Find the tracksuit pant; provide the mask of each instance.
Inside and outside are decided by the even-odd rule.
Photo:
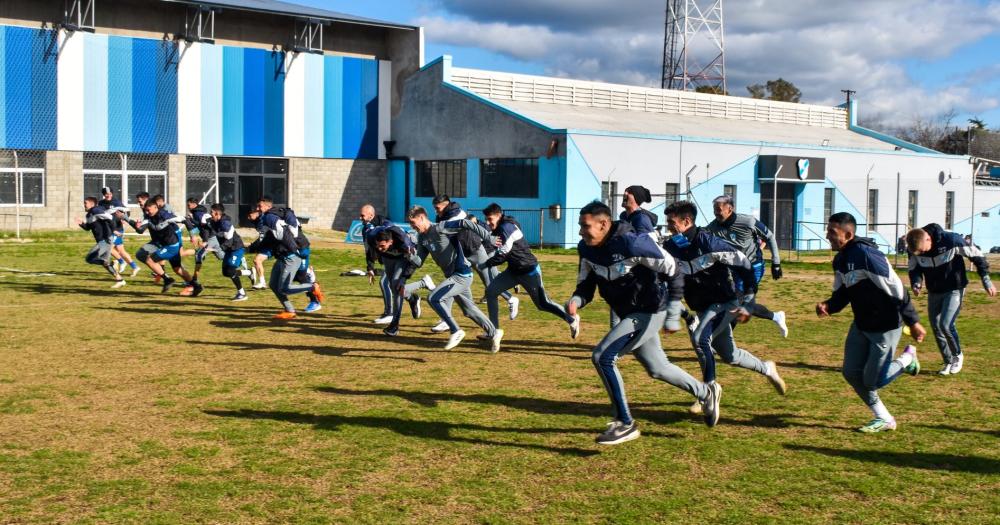
[[[964,289],[945,292],[928,292],[928,310],[931,327],[937,344],[945,364],[957,362],[958,356],[962,353],[958,334],[955,324],[961,308],[964,297]]]
[[[313,299],[311,292],[313,283],[297,284],[293,282],[295,276],[299,269],[302,260],[296,255],[292,254],[285,257],[276,257],[270,275],[269,286],[277,298],[288,312],[295,312],[295,308],[287,296],[306,292]]]
[[[761,360],[748,351],[736,347],[731,324],[735,317],[730,311],[738,306],[736,301],[724,303],[715,303],[697,314],[700,322],[696,330],[691,333],[691,340],[699,360],[705,383],[715,381],[716,377],[716,365],[713,351],[717,353],[725,363],[755,371],[761,374],[766,374],[768,368]]]
[[[484,247],[480,245],[477,251],[472,254],[467,256],[467,260],[479,276],[485,288],[489,288],[492,281],[497,277],[499,270],[494,266],[486,268],[480,268],[479,265],[486,262],[490,257]],[[506,291],[509,288],[503,288],[501,295],[506,301],[510,301],[512,294]]]
[[[460,329],[451,314],[452,302],[457,301],[465,316],[472,320],[484,330],[488,336],[492,337],[495,332],[495,327],[476,305],[471,292],[472,274],[454,274],[439,283],[428,299],[429,303],[442,320],[447,324],[451,333],[456,333]]]
[[[507,290],[517,285],[524,287],[532,301],[539,310],[553,314],[568,323],[572,322],[573,318],[567,314],[563,307],[554,302],[548,297],[544,288],[540,266],[536,265],[531,272],[524,274],[515,273],[508,269],[498,274],[488,286],[486,292],[487,303],[490,322],[499,329],[499,302],[497,297]]]
[[[391,312],[392,320],[388,327],[393,328],[398,327],[401,315],[404,300],[408,300],[411,296],[417,290],[426,286],[420,280],[407,284],[402,276],[406,264],[403,260],[383,259],[384,269],[384,275],[388,277],[388,288],[391,293],[392,301]],[[400,286],[404,286],[404,292],[401,296],[398,292]]]
[[[843,376],[863,401],[871,408],[879,402],[878,389],[887,385],[900,376],[904,368],[898,361],[894,361],[893,357],[902,333],[902,327],[884,332],[861,331],[852,321],[844,346]]]
[[[116,273],[111,264],[111,252],[112,246],[111,242],[104,240],[96,243],[95,246],[90,249],[85,258],[86,262],[90,264],[99,265],[103,266],[108,273],[115,277]]]
[[[635,313],[622,318],[597,345],[593,350],[592,361],[610,398],[613,410],[614,419],[629,425],[633,420],[628,405],[622,378],[616,363],[619,358],[629,353],[633,353],[651,377],[667,383],[686,391],[703,401],[709,393],[706,385],[669,361],[662,348],[659,333],[666,317],[665,310],[654,313]]]

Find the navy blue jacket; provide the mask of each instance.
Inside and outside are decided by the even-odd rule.
[[[236,231],[231,219],[228,215],[223,215],[219,221],[209,218],[207,224],[213,234],[216,238],[221,248],[226,252],[232,252],[246,247],[241,237]]]
[[[509,271],[518,274],[524,274],[531,273],[537,267],[538,261],[531,251],[516,220],[512,216],[502,215],[497,227],[491,233],[500,239],[502,243],[496,250],[493,256],[482,265],[486,267],[498,265],[507,262]]]
[[[462,247],[463,251],[467,256],[475,254],[483,243],[481,238],[470,230],[462,229],[456,235],[459,242]],[[436,215],[435,222],[439,223],[443,222],[464,220],[468,218],[468,214],[462,209],[459,203],[455,202],[449,202],[448,206],[439,214]]]
[[[91,231],[96,242],[106,241],[111,242],[113,235],[113,217],[112,212],[100,205],[96,205],[87,211],[84,221],[80,226],[82,229]]]
[[[664,249],[676,259],[679,270],[684,277],[685,299],[689,307],[696,311],[702,311],[714,304],[729,302],[740,298],[739,289],[745,290],[744,303],[756,293],[756,282],[749,259],[735,246],[713,235],[708,231],[699,227],[692,227],[682,235],[668,238],[664,241]]]
[[[129,221],[138,233],[142,233],[148,230],[153,243],[162,247],[180,243],[181,241],[181,234],[180,225],[185,221],[181,218],[176,216],[164,208],[160,208],[156,215],[148,216],[144,213],[144,218],[140,221]]]
[[[286,258],[292,255],[298,255],[299,247],[296,237],[296,231],[277,213],[272,213],[273,209],[261,215],[258,230],[262,232],[260,238],[254,243],[253,248],[257,251],[264,249],[270,250],[273,256],[277,258]]]
[[[115,213],[120,212],[124,214],[128,214],[128,207],[123,204],[120,199],[112,198],[111,200],[103,199],[97,202],[97,205],[102,207],[112,214],[112,224],[115,232],[123,232],[123,219],[119,218]]]
[[[211,217],[208,211],[204,206],[199,204],[193,209],[189,211],[186,221],[186,226],[189,231],[198,228],[200,238],[204,241],[208,241],[213,235],[209,222]]]
[[[969,284],[963,257],[967,257],[974,265],[983,282],[985,288],[990,286],[988,261],[976,245],[966,245],[961,234],[945,231],[939,224],[932,223],[921,228],[932,238],[931,250],[918,256],[909,254],[909,276],[911,285],[926,282],[927,292],[946,292],[965,288]]]
[[[862,331],[883,332],[899,328],[901,321],[911,326],[919,321],[919,317],[902,282],[890,265],[888,260],[871,239],[855,238],[840,250],[833,259],[834,279],[832,296],[825,301],[830,314],[837,313],[850,304],[854,313],[856,326]]]
[[[367,239],[368,234],[372,229],[383,226],[387,224],[391,225],[392,223],[389,219],[380,215],[375,215],[370,222],[363,222],[361,234],[363,240]],[[365,246],[366,268],[369,272],[374,271],[375,267],[375,263],[378,259],[377,252],[369,246],[367,242],[363,245]]]
[[[620,220],[628,222],[636,233],[645,233],[654,232],[658,219],[657,215],[640,207],[630,215],[627,211],[620,212]]]
[[[661,248],[651,234],[637,234],[627,222],[615,221],[607,239],[599,246],[587,246],[582,240],[578,245],[580,263],[577,285],[571,300],[581,307],[592,301],[596,290],[618,316],[623,318],[634,313],[654,313],[666,310],[669,301],[679,301],[683,293],[683,281],[677,271],[674,259]],[[669,282],[665,284],[660,280],[660,273],[669,276]]]
[[[378,261],[384,265],[386,260],[400,261],[405,263],[401,278],[408,279],[420,265],[421,261],[416,255],[416,247],[409,236],[399,227],[391,223],[387,223],[382,226],[373,228],[369,231],[365,238],[366,250],[370,249],[378,257]],[[377,251],[376,235],[382,231],[388,231],[392,236],[392,244],[386,252]]]

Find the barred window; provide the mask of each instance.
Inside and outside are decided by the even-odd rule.
[[[0,150],[0,206],[45,206],[45,152],[40,151],[14,150]]]
[[[833,215],[835,207],[835,188],[824,188],[824,221],[826,221],[829,217]]]
[[[481,159],[480,188],[480,197],[537,198],[539,186],[539,172],[538,159],[530,158],[517,158],[513,159]]]
[[[955,192],[951,191],[946,192],[945,213],[945,229],[950,230],[953,228],[954,216]]]
[[[126,205],[138,206],[135,195],[144,191],[152,195],[162,194],[166,199],[167,156],[155,154],[126,154],[95,152],[86,152],[83,159],[84,195],[101,199],[101,189],[108,186],[113,192],[115,197],[119,199]]]
[[[665,188],[665,202],[664,207],[668,206],[680,200],[680,183],[666,183]]]
[[[431,197],[445,193],[451,197],[467,197],[466,160],[460,159],[458,160],[440,160],[416,161],[416,197]]]
[[[733,207],[735,208],[737,204],[737,185],[724,185],[724,189],[723,194],[731,198],[732,199]]]
[[[909,190],[908,195],[908,211],[907,216],[908,224],[910,228],[916,227],[918,214],[918,191],[914,190]]]

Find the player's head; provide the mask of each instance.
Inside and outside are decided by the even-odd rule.
[[[441,214],[447,206],[451,203],[450,198],[447,194],[438,194],[432,199],[432,204],[437,213]]]
[[[101,193],[104,199],[107,200],[111,200],[113,197],[113,190],[109,187],[102,187],[101,189]]]
[[[147,192],[141,192],[136,194],[136,201],[138,202],[140,206],[143,206],[145,202],[149,200],[150,196],[151,195]]]
[[[857,224],[854,216],[846,212],[840,212],[829,216],[826,233],[826,237],[834,251],[839,251],[851,241],[855,236],[856,228]]]
[[[253,208],[248,212],[247,217],[250,221],[255,222],[257,221],[261,214],[260,210],[256,208]]]
[[[596,246],[600,245],[609,237],[613,221],[610,208],[600,201],[593,201],[581,209],[578,223],[580,227],[580,235],[585,244],[589,246]]]
[[[155,197],[148,200],[144,203],[143,208],[146,213],[151,216],[157,214],[161,206],[160,206]]]
[[[426,211],[422,206],[413,206],[407,213],[407,220],[411,227],[419,233],[426,233],[430,228],[431,224]]]
[[[932,244],[932,240],[929,234],[924,229],[916,228],[908,231],[905,238],[907,247],[912,254],[916,255],[920,255],[931,250]]]
[[[273,200],[268,196],[264,196],[259,199],[258,204],[258,208],[262,213],[266,213],[273,208]]]
[[[165,200],[164,196],[162,194],[159,194],[152,196],[152,200],[157,204],[158,208],[162,208],[164,206]]]
[[[633,212],[637,209],[644,203],[651,202],[651,195],[648,189],[640,185],[634,185],[626,188],[623,195],[622,206],[624,208],[629,212]]]
[[[496,203],[492,203],[485,208],[484,207],[483,214],[489,228],[495,230],[499,224],[503,215],[503,211],[500,205]]]
[[[713,201],[713,210],[715,218],[720,222],[723,222],[729,219],[734,213],[734,203],[732,197],[728,195],[722,195],[717,197]]]
[[[94,197],[89,196],[84,198],[84,209],[88,211],[94,207],[97,203],[97,199]]]
[[[199,204],[197,199],[196,199],[192,197],[187,199],[187,208],[190,210],[194,210],[198,205]]]
[[[212,219],[217,221],[222,219],[225,214],[225,206],[221,203],[215,203],[211,205],[210,211]]]
[[[680,234],[686,232],[695,225],[695,221],[697,217],[697,206],[691,201],[682,200],[673,203],[666,208],[665,214],[669,231],[674,234]]]
[[[373,205],[369,204],[366,204],[361,207],[359,214],[359,218],[365,223],[370,223],[374,219],[375,215],[375,209]]]
[[[390,249],[393,243],[393,237],[390,231],[386,230],[380,230],[375,235],[375,241],[377,250],[384,253]]]

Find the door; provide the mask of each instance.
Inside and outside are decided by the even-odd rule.
[[[239,224],[243,227],[253,227],[253,224],[246,218],[251,209],[255,208],[259,200],[263,194],[263,177],[242,175],[238,179],[238,202]]]
[[[774,189],[770,183],[761,183],[761,203],[760,220],[773,231],[780,249],[793,249],[795,224],[795,183],[778,183],[776,213],[777,227],[773,223],[775,218],[772,206],[774,205]]]

